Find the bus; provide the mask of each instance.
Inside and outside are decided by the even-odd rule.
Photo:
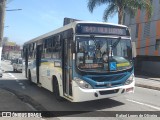
[[[100,22],[75,21],[58,29],[45,34],[35,38],[29,41],[24,43],[23,48],[23,53],[24,67],[23,72],[28,79],[30,83],[33,83],[50,91],[54,94],[56,99],[59,100],[66,99],[72,102],[79,102],[95,100],[101,99],[108,98],[129,93],[134,93],[135,86],[134,69],[133,65],[132,48],[132,43],[129,30],[126,26],[108,23]]]

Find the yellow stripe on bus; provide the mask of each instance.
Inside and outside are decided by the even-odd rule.
[[[48,62],[42,62],[41,65],[48,65],[50,67],[54,67],[54,63]]]
[[[126,62],[128,63],[121,63],[117,64],[117,68],[118,67],[130,66],[130,63]]]

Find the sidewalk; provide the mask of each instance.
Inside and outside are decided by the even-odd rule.
[[[144,75],[135,75],[135,80],[136,86],[141,87],[147,88],[150,89],[159,90],[160,92],[160,78],[156,77],[151,77]]]

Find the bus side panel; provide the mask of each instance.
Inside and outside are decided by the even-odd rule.
[[[42,86],[43,87],[51,91],[53,91],[52,88],[52,82],[51,71],[53,71],[53,67],[52,69],[53,65],[51,62],[45,61],[44,62],[42,61],[39,69],[40,71],[40,75],[39,79]]]
[[[53,91],[53,85],[52,81],[53,83],[52,79],[53,81],[53,76],[56,76],[57,80],[59,84],[59,86],[62,86],[62,81],[61,77],[62,73],[62,68],[57,66],[56,68],[55,63],[61,63],[61,61],[46,61],[45,59],[45,62],[41,62],[40,71],[40,82],[42,86],[43,87],[51,91]]]
[[[60,91],[61,95],[64,93],[61,93],[62,89],[62,82],[61,75],[62,77],[61,58],[62,60],[61,53],[62,49],[60,39],[60,35],[58,34],[55,35],[51,36],[43,40],[43,49],[41,53],[42,54],[41,59],[41,61],[39,69],[39,81],[41,84],[41,86],[51,91],[53,91],[53,81],[54,79],[52,78],[56,78],[59,84]]]

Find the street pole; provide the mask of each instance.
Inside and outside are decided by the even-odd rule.
[[[2,48],[3,39],[4,27],[4,20],[5,12],[6,0],[0,0],[0,68],[1,66],[1,62]]]
[[[4,20],[5,12],[5,8],[6,0],[0,0],[0,47],[2,47],[3,40],[4,26]]]

